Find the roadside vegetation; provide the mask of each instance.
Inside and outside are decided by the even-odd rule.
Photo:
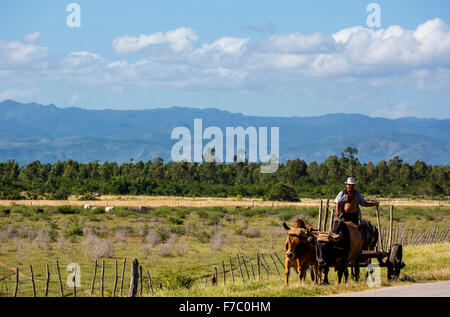
[[[74,206],[43,207],[44,213],[36,213],[36,208],[22,205],[10,206],[11,216],[0,217],[0,273],[9,276],[10,290],[14,288],[12,269],[17,267],[23,275],[20,296],[31,296],[31,284],[26,277],[30,275],[29,265],[33,265],[37,288],[42,296],[46,273],[46,264],[50,264],[51,278],[49,296],[59,296],[59,288],[56,276],[55,261],[59,260],[64,285],[68,274],[65,269],[69,263],[77,263],[81,266],[82,284],[78,296],[89,294],[95,261],[99,262],[95,294],[99,295],[101,264],[105,260],[105,296],[110,296],[113,288],[115,264],[117,259],[120,274],[125,256],[127,260],[124,288],[125,294],[129,284],[129,265],[135,257],[144,268],[144,278],[147,269],[151,274],[156,296],[312,296],[367,289],[364,282],[335,286],[335,272],[330,272],[331,286],[313,286],[308,278],[304,286],[299,287],[295,274],[291,274],[291,286],[283,288],[283,280],[278,277],[270,259],[271,273],[269,281],[264,273],[261,280],[241,282],[235,257],[237,253],[251,258],[255,266],[255,254],[278,254],[283,262],[285,233],[281,225],[284,220],[289,224],[299,217],[312,225],[317,225],[318,207],[311,207],[187,208],[175,208],[169,207],[149,208],[147,212],[140,212],[135,208],[117,207],[107,213],[104,208],[86,209]],[[402,283],[450,279],[450,248],[448,243],[422,246],[406,246],[403,253],[406,266],[401,275]],[[433,226],[448,227],[450,222],[450,207],[395,207],[394,227],[406,226],[418,230],[425,230]],[[365,208],[362,213],[364,218],[376,224],[374,208]],[[387,226],[389,210],[387,206],[380,206],[382,226]],[[210,280],[216,266],[219,274],[219,285],[213,287]],[[233,261],[236,283],[230,283],[229,258]],[[222,285],[222,260],[226,263],[227,275],[227,285]],[[390,285],[386,280],[386,271],[382,269],[382,285]],[[144,282],[144,295],[150,295],[148,285]],[[64,286],[66,294],[70,294],[71,290]],[[283,271],[280,264],[279,269],[283,276]]]

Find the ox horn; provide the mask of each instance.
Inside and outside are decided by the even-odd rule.
[[[339,234],[333,233],[330,234],[331,238],[334,242],[336,242],[340,240],[342,238],[343,234],[341,231]]]
[[[291,229],[284,221],[283,224],[282,224],[285,230],[289,231]]]

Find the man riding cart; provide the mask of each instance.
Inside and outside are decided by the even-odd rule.
[[[371,233],[372,233],[377,229],[368,221],[362,220],[361,213],[359,206],[370,207],[375,206],[379,206],[379,202],[367,202],[358,191],[355,190],[356,181],[354,177],[350,177],[345,181],[346,188],[340,192],[335,198],[336,208],[336,217],[342,221],[347,222],[351,222],[358,226],[361,232],[363,240],[363,249],[367,249],[369,243],[368,239]]]

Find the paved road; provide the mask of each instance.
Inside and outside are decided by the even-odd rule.
[[[333,295],[339,297],[420,297],[450,297],[450,281],[446,281],[444,282],[427,283],[402,286],[396,286],[373,290],[351,293]]]

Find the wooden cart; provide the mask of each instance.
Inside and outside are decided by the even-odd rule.
[[[372,259],[377,259],[379,266],[387,268],[387,276],[388,280],[398,280],[401,270],[405,265],[402,260],[402,244],[396,244],[392,245],[393,229],[393,207],[391,204],[390,209],[390,214],[389,237],[387,241],[387,246],[383,246],[383,238],[381,234],[381,229],[379,217],[379,211],[377,206],[376,208],[377,226],[379,234],[376,250],[363,250],[361,253],[361,266],[366,266],[370,264]]]
[[[405,267],[405,265],[402,260],[402,244],[396,244],[392,245],[393,231],[393,207],[391,204],[390,209],[390,217],[389,236],[387,242],[387,246],[383,245],[383,240],[380,222],[378,206],[376,208],[377,226],[379,235],[377,245],[375,250],[363,250],[361,253],[361,260],[359,266],[362,267],[368,267],[371,263],[372,259],[377,259],[379,267],[387,267],[387,276],[388,280],[397,280],[399,277],[401,269]],[[326,209],[323,226],[325,231],[327,222],[329,206],[329,202],[327,201]],[[318,224],[319,230],[321,230],[322,224],[322,200],[319,211],[319,220]],[[330,210],[331,218],[329,231],[331,228],[331,223],[333,222],[334,214],[334,210]],[[352,264],[348,266],[352,268],[353,272]]]

